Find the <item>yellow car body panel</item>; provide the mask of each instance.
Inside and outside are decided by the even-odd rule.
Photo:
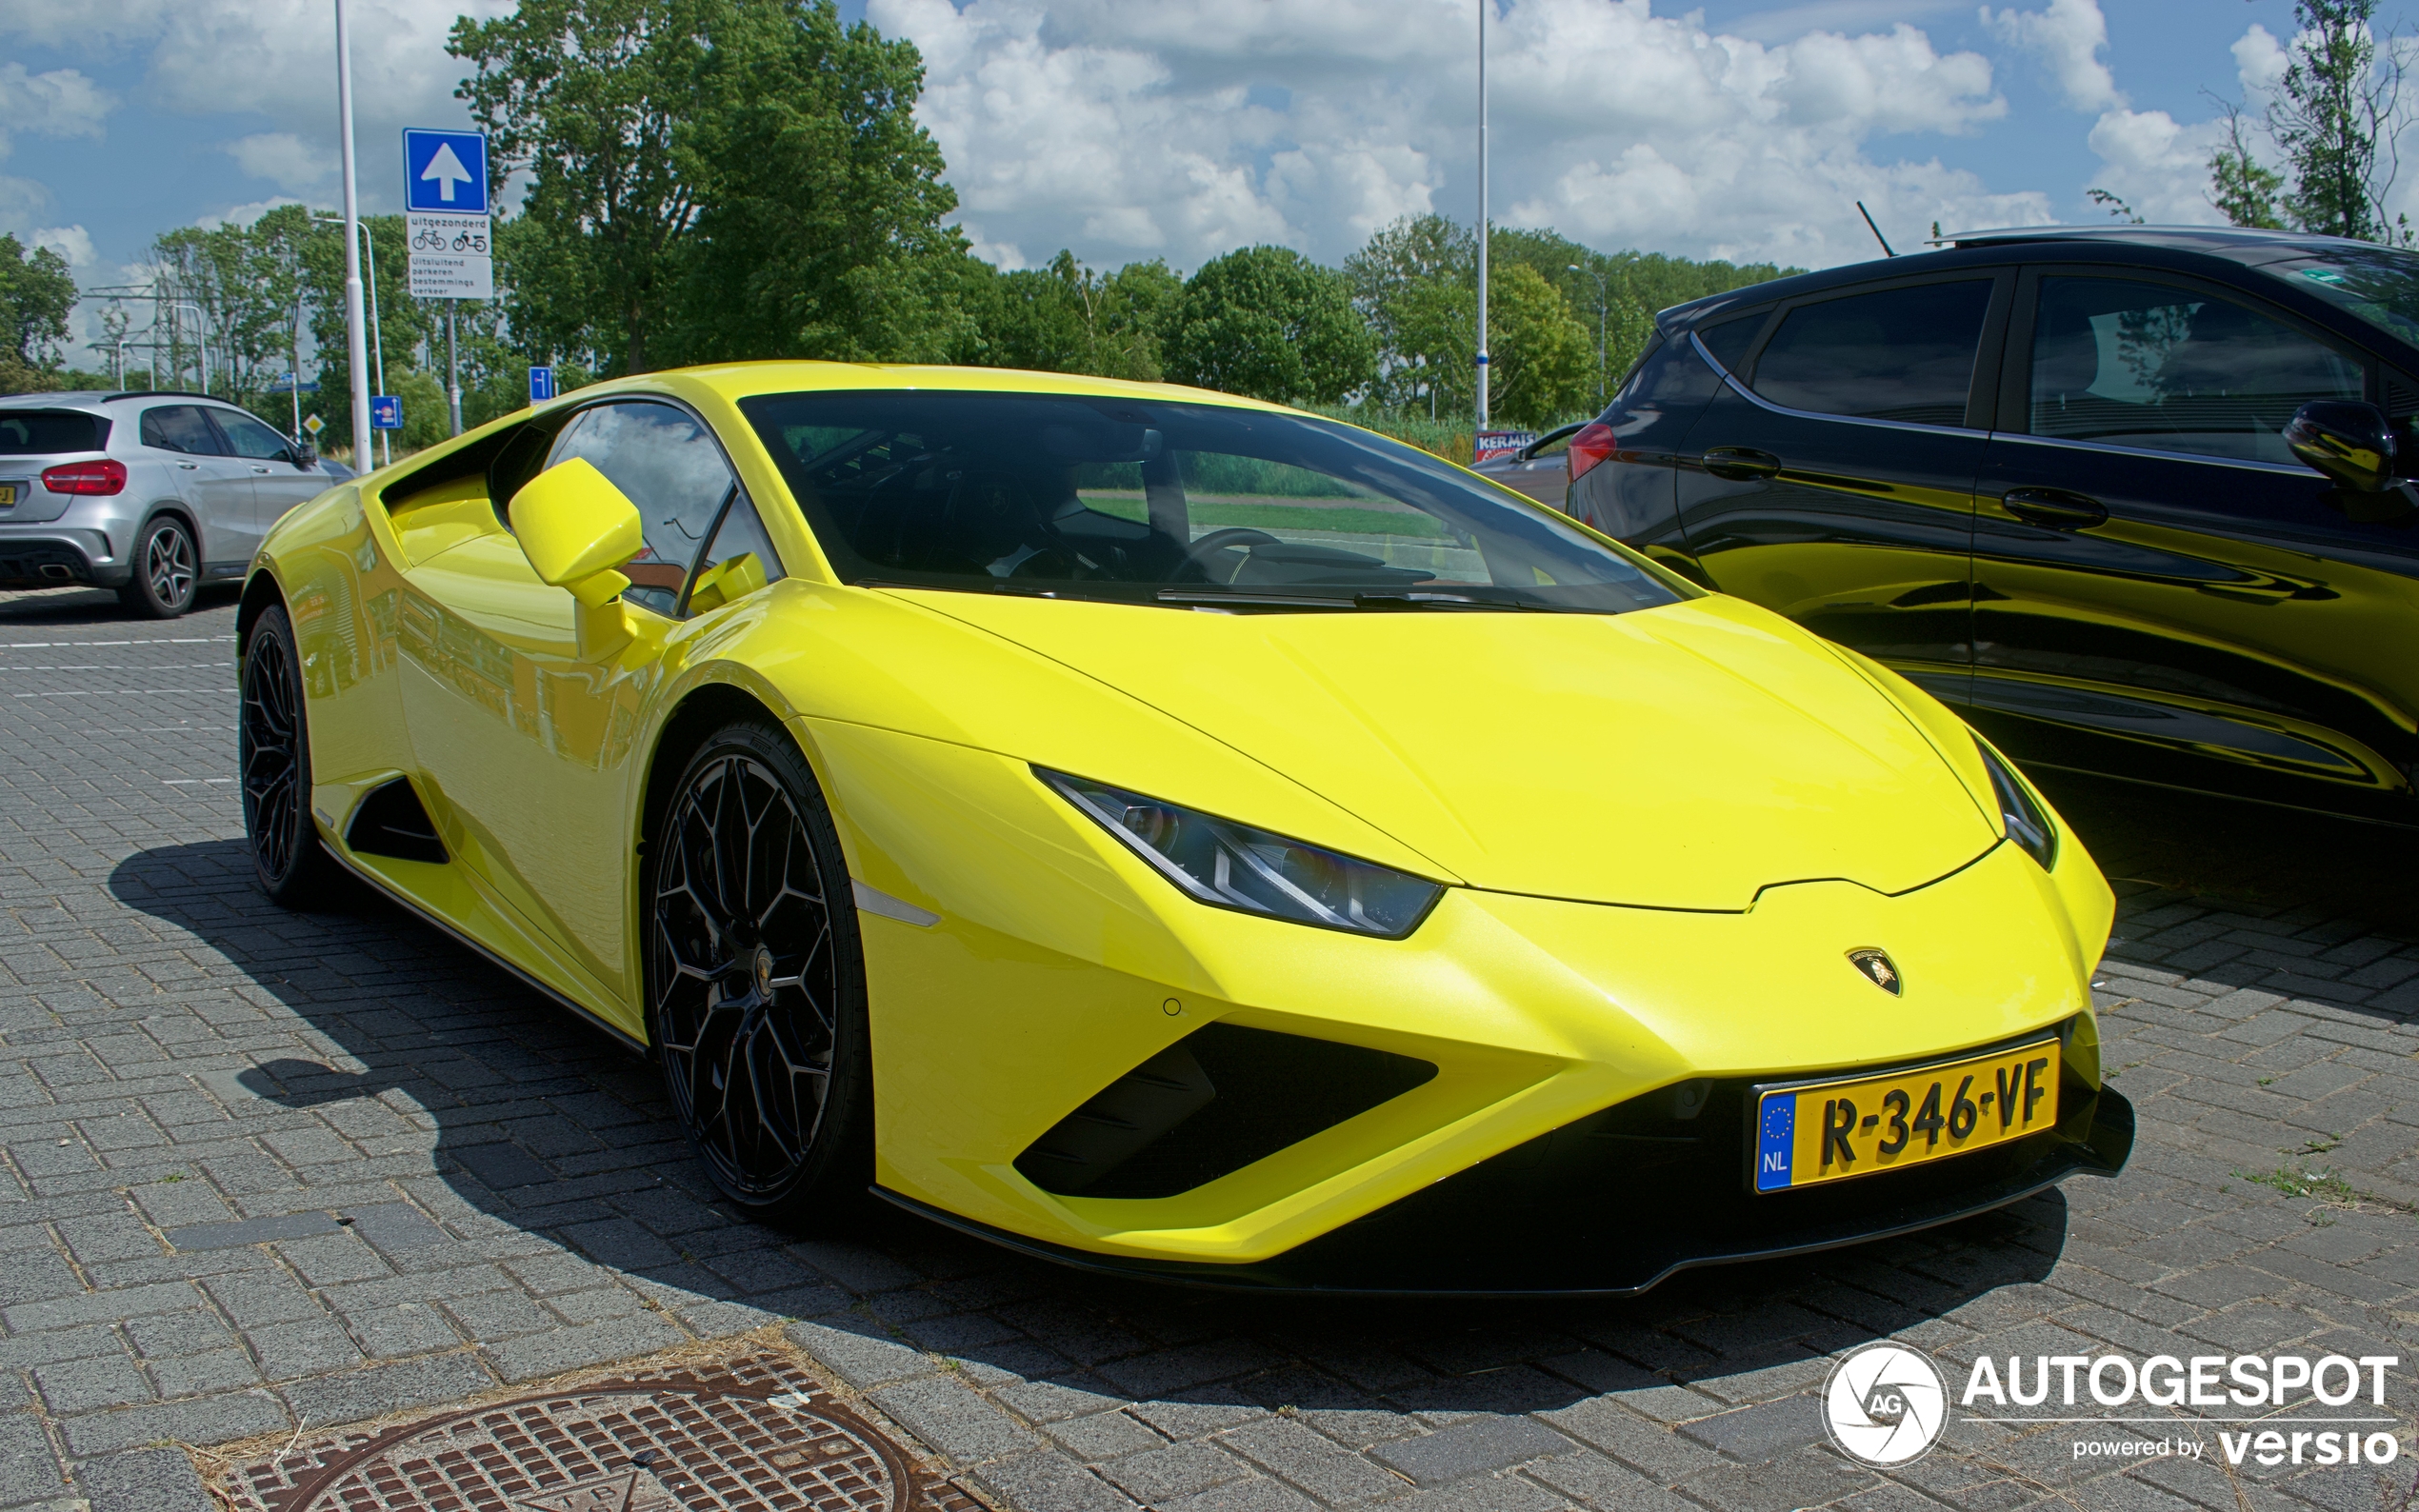
[[[763,518],[787,577],[678,623],[630,606],[632,638],[605,656],[582,656],[570,593],[539,582],[476,476],[415,489],[412,477],[531,418],[526,411],[340,488],[286,516],[261,549],[246,605],[287,604],[306,667],[314,818],[330,851],[410,905],[632,1042],[647,1040],[638,848],[656,748],[682,704],[709,688],[760,706],[792,734],[826,792],[853,880],[932,922],[861,911],[873,1063],[877,1182],[894,1193],[988,1230],[1090,1255],[1236,1264],[1272,1258],[1586,1115],[1692,1078],[1775,1077],[1924,1058],[2069,1025],[2070,1064],[2096,1088],[2089,980],[2113,914],[2108,885],[2069,833],[2048,873],[2002,836],[1989,776],[1964,725],[1897,676],[1739,600],[1697,594],[1629,614],[1242,614],[843,584],[737,401],[809,388],[933,388],[1273,407],[1183,389],[1062,375],[836,364],[733,364],[604,385],[555,406],[646,393],[679,401],[710,424]],[[1017,1172],[1018,1152],[1123,1072],[1215,1021],[1388,1050],[1435,1064],[1427,1084],[1188,1192],[1151,1200],[1052,1196]],[[1372,939],[1200,905],[1037,778],[1036,766],[1117,785],[1444,884],[1442,902],[1407,940]],[[361,796],[401,773],[422,797],[453,863],[400,861],[352,850],[346,830]],[[1869,945],[1901,963],[1904,995],[1878,992],[1842,955]]]

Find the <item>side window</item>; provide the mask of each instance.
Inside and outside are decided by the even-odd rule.
[[[1674,448],[1715,392],[1720,379],[1686,339],[1659,343],[1647,353],[1599,418],[1613,430],[1623,449],[1645,451]]]
[[[625,493],[642,513],[646,545],[639,556],[621,569],[633,582],[624,598],[665,615],[675,614],[690,573],[736,485],[717,445],[699,421],[670,405],[644,401],[604,404],[581,412],[554,444],[548,467],[573,457],[585,458]]]
[[[784,573],[751,502],[744,492],[735,492],[707,551],[691,587],[686,608],[691,615],[710,611],[780,579]]]
[[[1762,329],[1769,314],[1769,308],[1747,315],[1730,318],[1703,328],[1695,333],[1725,369],[1735,372],[1739,369],[1754,338]]]
[[[2042,279],[2032,341],[2029,427],[2033,434],[2287,465],[2295,462],[2280,434],[2295,409],[2307,400],[2363,398],[2362,367],[2310,337],[2229,301],[2172,287],[2091,277],[2050,277]]]
[[[138,439],[147,447],[195,455],[222,455],[224,451],[219,438],[198,407],[190,406],[170,406],[150,408],[141,415]]]
[[[1889,288],[1800,307],[1789,310],[1758,357],[1751,388],[1772,403],[1793,408],[1850,417],[1964,427],[1973,368],[1993,288],[1992,280],[1979,279]]]
[[[247,414],[226,408],[209,411],[235,456],[255,460],[275,461],[287,460],[290,454],[287,441],[268,426]]]

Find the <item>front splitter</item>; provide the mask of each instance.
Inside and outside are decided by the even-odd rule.
[[[1683,1182],[1667,1191],[1624,1190],[1617,1179],[1510,1151],[1271,1259],[1241,1264],[1108,1255],[1022,1236],[975,1222],[877,1185],[875,1194],[908,1211],[1013,1251],[1090,1272],[1190,1287],[1238,1292],[1386,1298],[1607,1298],[1640,1294],[1681,1270],[1799,1256],[1916,1232],[2003,1208],[2077,1175],[2115,1177],[2130,1155],[2136,1124],[2129,1101],[2103,1087],[2085,1110],[2062,1120],[2059,1130],[1990,1151],[1812,1191],[1762,1196]]]

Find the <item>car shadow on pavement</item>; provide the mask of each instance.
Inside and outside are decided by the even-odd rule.
[[[354,887],[317,913],[281,911],[257,890],[240,840],[142,850],[116,865],[108,887],[201,968],[203,983],[177,985],[225,1037],[190,1076],[251,1133],[252,1154],[205,1167],[246,1217],[326,1210],[379,1254],[379,1271],[510,1270],[530,1296],[517,1307],[487,1306],[499,1333],[466,1332],[509,1381],[795,1318],[794,1337],[852,1384],[876,1393],[943,1371],[1017,1410],[1029,1429],[1120,1407],[1179,1442],[1274,1416],[1299,1416],[1383,1461],[1386,1442],[1466,1415],[1590,1414],[1610,1395],[1649,1419],[1681,1423],[1698,1451],[1769,1460],[1819,1439],[1819,1417],[1798,1399],[1818,1386],[1834,1352],[1896,1332],[1955,1354],[1981,1325],[1943,1318],[1992,1308],[1992,1293],[2047,1279],[2067,1242],[2070,1204],[2112,1202],[2114,1183],[2078,1182],[1989,1215],[1909,1237],[1807,1257],[1680,1274],[1641,1298],[1500,1303],[1296,1298],[1185,1290],[1083,1275],[1000,1250],[875,1204],[836,1217],[833,1233],[805,1238],[750,1224],[722,1204],[681,1139],[652,1066],[401,909]],[[1571,1193],[1573,1204],[1620,1203],[1610,1191]]]
[[[165,624],[128,610],[111,589],[90,587],[0,591],[0,627],[156,627]],[[198,611],[220,607],[240,597],[240,584],[215,583],[200,587],[192,609]]]

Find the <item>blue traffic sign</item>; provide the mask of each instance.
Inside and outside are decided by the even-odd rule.
[[[404,130],[407,209],[413,211],[484,215],[490,212],[487,137],[477,132],[408,129]]]
[[[373,396],[370,400],[370,411],[372,429],[398,430],[404,428],[400,399],[396,396]]]
[[[553,368],[550,366],[532,366],[529,370],[529,387],[530,403],[534,404],[550,400],[556,396]]]

